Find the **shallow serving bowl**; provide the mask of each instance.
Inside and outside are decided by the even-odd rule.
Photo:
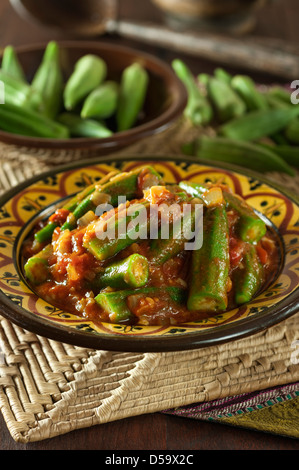
[[[78,162],[54,169],[23,183],[0,198],[0,314],[27,330],[55,340],[95,349],[126,351],[164,351],[189,349],[213,345],[241,338],[262,331],[296,313],[299,305],[299,205],[295,198],[289,196],[269,182],[260,179],[253,173],[241,173],[233,167],[217,167],[193,158],[175,156],[169,157],[140,157],[110,157]],[[142,165],[146,162],[153,165],[163,176],[166,182],[176,182],[182,179],[200,182],[208,181],[226,183],[238,194],[244,197],[248,203],[266,219],[278,233],[280,242],[281,262],[276,274],[270,285],[248,304],[200,321],[172,326],[129,326],[102,323],[98,325],[54,307],[37,296],[28,285],[23,277],[21,258],[22,244],[38,220],[52,213],[57,202],[81,190],[83,186],[91,183],[116,168],[125,171]]]
[[[133,143],[143,138],[165,130],[169,126],[182,114],[187,102],[187,96],[186,89],[174,73],[170,66],[152,55],[133,49],[102,41],[57,41],[61,51],[61,65],[65,78],[69,77],[77,60],[85,54],[95,54],[103,58],[107,64],[108,74],[107,78],[119,80],[122,70],[127,66],[136,61],[140,62],[147,70],[150,78],[148,91],[145,103],[143,116],[137,123],[135,127],[127,131],[115,133],[112,137],[99,139],[95,138],[50,139],[21,136],[0,130],[0,141],[15,145],[33,148],[87,150],[106,153],[110,150],[116,150]],[[32,80],[33,75],[41,61],[47,43],[43,44],[23,46],[16,49],[20,62],[26,74],[28,81]]]

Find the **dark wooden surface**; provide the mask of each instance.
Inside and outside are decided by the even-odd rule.
[[[0,450],[102,450],[106,451],[125,450],[129,451],[144,450],[194,451],[203,450],[299,450],[299,440],[242,429],[238,429],[225,425],[166,415],[158,413],[134,417],[115,422],[96,426],[76,431],[44,441],[26,444],[18,444],[11,437],[0,412]],[[286,41],[295,47],[299,41],[298,21],[299,17],[299,0],[278,0],[271,7],[259,14],[257,27],[252,35],[274,41],[278,39]],[[53,39],[69,39],[74,37],[61,32],[52,31],[36,24],[30,24],[19,17],[13,10],[8,0],[0,0],[0,48],[9,43],[15,45],[44,42]],[[161,21],[161,13],[147,0],[121,0],[121,17],[138,21]],[[135,43],[115,37],[105,37],[101,40],[126,43],[150,52],[169,62],[177,54],[156,47],[146,46],[141,42]],[[198,58],[185,56],[184,58],[195,73],[212,70],[216,64],[206,62]]]

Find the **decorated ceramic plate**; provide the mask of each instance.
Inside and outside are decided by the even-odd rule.
[[[204,347],[234,340],[262,331],[294,314],[298,308],[299,292],[299,207],[297,201],[267,181],[262,180],[252,173],[241,173],[233,167],[218,167],[187,157],[139,157],[132,159],[111,156],[103,159],[71,164],[42,174],[18,186],[3,196],[0,201],[0,314],[27,330],[58,341],[95,349],[142,352],[180,350]],[[235,193],[241,196],[265,221],[276,237],[279,248],[279,262],[270,282],[250,302],[214,315],[206,315],[196,320],[178,324],[158,325],[126,324],[94,321],[59,308],[40,297],[28,283],[23,271],[22,254],[24,242],[29,236],[37,222],[46,218],[55,211],[57,205],[114,170],[128,171],[150,163],[167,183],[177,183],[182,180],[200,183],[208,182],[225,184]]]

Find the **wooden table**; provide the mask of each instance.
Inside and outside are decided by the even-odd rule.
[[[205,422],[155,413],[129,418],[123,420],[72,432],[52,439],[30,444],[18,444],[11,437],[0,413],[0,450],[102,450],[106,451],[127,450],[129,455],[134,455],[133,450],[166,450],[171,451],[184,450],[191,454],[199,450],[292,450],[299,449],[299,444],[297,440],[282,437],[253,431],[238,429],[224,425]],[[277,39],[284,39],[294,46],[299,40],[298,17],[299,13],[299,5],[298,0],[283,0],[276,3],[259,17],[257,28],[253,35]],[[15,45],[43,42],[52,39],[71,39],[71,36],[48,30],[38,25],[29,24],[17,16],[7,0],[2,0],[0,4],[0,46],[2,47],[9,43]],[[147,0],[137,2],[133,0],[121,0],[122,17],[143,21],[161,21],[161,13]],[[158,48],[122,40],[122,42],[153,53],[168,62],[178,54]],[[195,73],[202,71],[203,61],[194,57],[184,57]],[[213,69],[214,65],[204,62],[205,70]],[[120,41],[120,38],[109,38],[105,37],[104,40]]]

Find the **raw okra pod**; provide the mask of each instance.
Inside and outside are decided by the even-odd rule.
[[[67,110],[72,110],[92,91],[103,82],[107,74],[107,66],[104,60],[97,56],[92,54],[86,54],[79,59],[75,64],[74,69],[65,86],[64,93],[64,105]]]
[[[246,111],[246,106],[244,102],[237,93],[233,90],[231,86],[225,82],[214,77],[211,77],[207,84],[208,95],[216,110],[218,117],[221,122],[225,122],[237,117],[244,115]]]
[[[185,116],[195,125],[201,125],[208,124],[211,120],[213,116],[213,110],[209,102],[196,82],[194,77],[192,73],[185,63],[178,59],[176,59],[172,62],[172,66],[178,78],[182,81],[186,88],[188,96],[187,104],[184,111]]]
[[[56,117],[62,105],[62,98],[64,83],[63,75],[60,64],[60,53],[58,44],[54,41],[50,41],[45,50],[41,63],[36,71],[31,84],[33,88],[39,92],[43,98],[44,110],[45,115],[53,119]]]
[[[108,138],[112,136],[113,132],[104,124],[94,119],[84,119],[75,113],[65,112],[58,117],[58,121],[64,125],[68,128],[71,136],[76,137],[99,138]]]
[[[235,75],[231,81],[231,85],[234,90],[238,93],[246,104],[248,110],[265,109],[269,108],[267,100],[263,94],[258,90],[254,81],[249,76],[239,75]]]
[[[21,82],[27,83],[27,82],[24,71],[20,63],[16,52],[14,47],[10,45],[9,45],[4,48],[4,49],[2,57],[2,61],[1,68],[4,72],[10,75],[15,78]]]
[[[231,120],[220,127],[219,132],[225,137],[236,140],[249,141],[256,141],[266,136],[270,136],[283,129],[299,115],[299,108],[295,107],[291,107],[279,109],[258,110],[252,111],[236,119]]]
[[[44,106],[42,97],[40,93],[32,88],[28,83],[20,81],[20,80],[0,69],[0,81],[4,84],[5,90],[5,104],[11,104],[17,106],[21,108],[26,108],[38,111],[42,111]]]
[[[250,142],[235,140],[231,138],[202,136],[194,142],[194,154],[202,159],[229,163],[245,167],[257,171],[265,172],[276,171],[285,173],[291,176],[295,175],[294,170],[279,156],[275,152],[268,148],[262,147],[261,145]]]
[[[297,146],[285,145],[285,143],[280,144],[282,145],[269,145],[263,144],[263,147],[265,147],[269,149],[273,152],[274,152],[282,158],[290,165],[295,166],[293,167],[299,168],[299,147]]]
[[[49,138],[54,139],[65,139],[69,138],[69,131],[64,125],[42,115],[34,110],[23,108],[20,106],[7,103],[0,105],[0,127],[1,129],[11,133],[33,137]]]
[[[96,88],[88,95],[83,104],[81,112],[81,117],[85,119],[88,118],[92,118],[105,119],[111,117],[115,112],[117,107],[118,99],[118,91],[119,87],[117,83],[113,81],[106,81]]]
[[[143,108],[148,88],[149,78],[147,70],[139,63],[133,63],[124,69],[121,78],[119,92],[119,98],[116,113],[117,131],[125,131],[131,128],[135,125],[139,115]]]

